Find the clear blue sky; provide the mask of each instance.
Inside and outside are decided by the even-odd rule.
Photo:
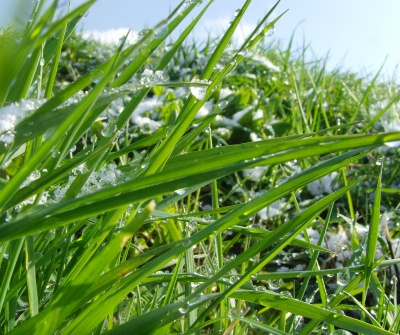
[[[388,55],[383,74],[387,76],[392,75],[396,65],[400,62],[400,1],[394,0],[282,0],[275,13],[275,17],[287,9],[290,9],[279,22],[276,27],[276,32],[270,40],[280,40],[285,47],[296,27],[295,45],[301,46],[304,40],[310,44],[314,54],[323,57],[329,50],[330,56],[329,67],[332,68],[340,63],[342,68],[365,73],[373,73],[378,70]],[[137,31],[145,27],[151,27],[167,16],[171,9],[179,4],[181,0],[98,0],[83,21],[83,30],[104,30],[116,28],[128,28]],[[234,11],[242,6],[245,0],[215,0],[193,34],[196,39],[201,39],[209,32],[217,34],[227,28],[227,22],[232,20]],[[275,4],[275,0],[253,0],[244,18],[242,26],[243,32],[255,26],[258,20]],[[6,3],[16,0],[0,0],[0,21],[2,9],[7,7]],[[203,0],[203,5],[199,6],[194,13],[190,15],[190,19],[202,9],[207,0]],[[73,7],[79,4],[84,0],[72,0]],[[177,36],[184,26],[178,28],[172,37]]]

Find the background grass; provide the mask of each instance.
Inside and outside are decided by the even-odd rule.
[[[398,334],[400,327],[400,315],[397,308],[399,227],[398,125],[399,87],[394,81],[379,79],[379,72],[369,78],[338,69],[326,72],[327,58],[307,60],[307,49],[270,43],[268,39],[280,17],[268,23],[269,11],[243,45],[233,47],[229,42],[250,2],[246,1],[223,36],[200,43],[184,41],[212,2],[185,1],[155,28],[142,31],[137,42],[129,45],[124,36],[116,46],[102,45],[73,31],[80,18],[92,6],[93,0],[66,14],[57,16],[57,3],[45,10],[43,1],[37,1],[27,22],[1,28],[0,83],[1,118],[0,251],[0,334],[268,334]],[[167,37],[193,9],[199,14],[172,44]]]

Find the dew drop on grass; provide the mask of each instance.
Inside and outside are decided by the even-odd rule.
[[[90,78],[94,83],[98,83],[103,75],[103,71],[99,69],[93,69],[90,73]]]
[[[351,333],[346,330],[341,330],[339,329],[334,331],[329,335],[352,335],[352,333]]]
[[[148,164],[149,163],[145,163],[141,165],[142,170],[143,169],[147,168]]]
[[[184,240],[182,243],[182,246],[186,247],[191,246],[189,245],[193,242],[189,239],[186,239],[188,240]]]
[[[255,291],[260,292],[266,292],[266,287],[262,285],[258,286],[255,288]]]
[[[282,283],[283,283],[281,279],[271,279],[269,280],[268,281],[268,285],[271,290],[277,290],[281,287]]]
[[[167,44],[165,47],[165,49],[167,52],[171,50],[173,48],[174,44]]]
[[[44,58],[40,58],[39,64],[42,68],[45,64],[45,59]]]
[[[56,157],[60,156],[60,151],[58,150],[54,150],[52,154],[53,159],[54,158],[58,158]]]
[[[233,276],[231,276],[229,280],[231,284],[233,284],[239,281],[240,279],[240,277],[235,275]]]
[[[393,275],[390,281],[391,285],[396,285],[398,281],[397,277],[394,275]]]
[[[72,153],[76,151],[76,145],[72,146],[74,147],[71,147],[69,151]]]
[[[350,280],[350,273],[348,269],[347,269],[342,272],[337,274],[337,284],[341,286],[345,286],[349,284]]]
[[[228,106],[228,101],[224,100],[222,102],[221,100],[218,104],[218,108],[222,109],[226,108],[227,104]]]
[[[329,303],[335,299],[336,295],[332,294],[331,294],[327,296],[327,302]]]
[[[230,309],[228,314],[229,316],[229,317],[233,318],[238,317],[242,317],[244,314],[242,309],[237,307],[234,307]]]
[[[384,159],[380,158],[376,161],[376,165],[379,166],[381,166],[383,162],[383,160]]]
[[[205,222],[209,222],[211,219],[211,215],[207,214],[205,215],[204,215],[202,219],[204,223]]]
[[[145,56],[149,56],[151,53],[151,49],[148,47],[146,46],[141,49],[141,53]]]
[[[188,303],[186,303],[178,309],[181,314],[187,314],[185,313],[189,312],[190,308],[190,304]]]
[[[149,29],[145,29],[141,30],[138,34],[138,36],[142,37],[150,33],[152,31]]]
[[[162,39],[168,36],[169,30],[168,24],[164,24],[166,25],[163,25],[157,29],[154,35],[154,37],[158,39]]]
[[[197,274],[204,276],[210,276],[212,273],[211,268],[209,266],[205,265],[201,265],[196,268],[194,272]]]
[[[197,222],[195,220],[191,219],[188,224],[189,229],[193,231],[197,229]]]
[[[242,9],[238,9],[234,12],[234,16],[237,17],[239,14],[241,10]]]
[[[185,190],[183,189],[180,189],[173,191],[179,195],[181,195],[185,194]]]
[[[290,292],[288,291],[282,291],[281,293],[280,291],[280,296],[283,298],[288,298],[292,299],[293,298]]]
[[[248,50],[246,47],[244,48],[239,52],[238,51],[238,55],[243,56],[243,57],[247,55],[248,51]]]
[[[273,26],[268,30],[267,35],[269,37],[270,37],[274,34],[276,30],[275,26]]]

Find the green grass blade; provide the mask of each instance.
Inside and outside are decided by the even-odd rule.
[[[371,220],[369,226],[367,245],[366,253],[365,258],[365,280],[363,294],[362,303],[364,307],[367,295],[367,294],[371,279],[371,275],[373,268],[376,251],[377,241],[379,235],[381,200],[382,177],[383,169],[383,161],[382,163],[378,180],[374,202],[372,209],[372,213]]]
[[[311,319],[333,325],[337,327],[358,333],[369,334],[393,335],[394,333],[387,331],[359,320],[342,315],[329,310],[317,307],[314,305],[297,300],[284,297],[279,294],[272,292],[265,293],[261,292],[236,291],[232,296],[232,297],[245,300],[251,302],[253,302],[276,309],[285,311]]]

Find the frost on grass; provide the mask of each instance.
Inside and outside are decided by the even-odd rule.
[[[0,108],[0,142],[3,142],[6,146],[12,143],[14,139],[15,129],[16,125],[24,119],[33,114],[33,112],[41,106],[45,101],[45,99],[33,100],[22,100],[19,102],[13,103],[5,107]]]
[[[108,166],[104,166],[98,171],[93,171],[77,196],[81,196],[93,193],[100,190],[108,187],[117,186],[122,180],[122,172],[118,170],[116,164],[109,164]],[[79,174],[85,173],[88,171],[86,166],[87,165],[83,164],[72,170],[72,174],[69,176],[68,181],[65,185],[59,186],[55,188],[53,193],[55,202],[58,202],[62,200],[66,194],[67,191],[73,182]]]

